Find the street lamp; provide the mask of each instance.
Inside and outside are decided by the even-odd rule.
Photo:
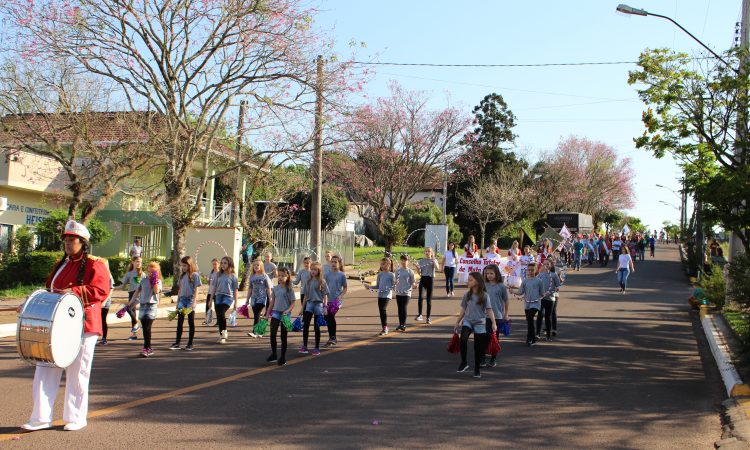
[[[661,203],[665,205],[670,206],[679,211],[680,209],[680,208],[673,204],[665,201],[661,201],[660,199],[659,203]]]
[[[665,19],[671,22],[687,34],[698,43],[707,50],[715,57],[735,72],[739,73],[739,71],[733,67],[724,59],[710,48],[677,22],[670,17],[649,12],[643,9],[634,8],[624,4],[619,4],[616,9],[618,12],[630,15],[645,16],[652,16]]]

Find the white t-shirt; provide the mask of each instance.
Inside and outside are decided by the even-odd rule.
[[[618,260],[618,271],[619,269],[628,268],[629,270],[631,258],[629,254],[620,254]]]
[[[456,267],[456,258],[454,255],[455,250],[453,251],[446,251],[445,255],[444,256],[444,267]]]

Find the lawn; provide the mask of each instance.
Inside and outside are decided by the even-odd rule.
[[[379,261],[384,255],[384,247],[381,246],[377,247],[358,247],[354,249],[354,258],[355,264],[374,262]],[[394,246],[391,253],[394,255],[394,262],[396,264],[402,253],[408,253],[411,259],[420,259],[424,254],[424,247],[414,247]]]
[[[12,299],[25,298],[29,296],[30,294],[36,290],[44,288],[44,285],[19,285],[12,288],[4,289],[0,289],[0,299]],[[169,289],[172,285],[173,281],[173,277],[172,276],[164,278],[163,285],[165,289]]]
[[[731,311],[724,311],[722,314],[738,337],[742,338],[747,334],[748,330],[748,313],[743,312]]]

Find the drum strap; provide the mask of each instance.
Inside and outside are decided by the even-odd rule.
[[[69,260],[67,258],[59,267],[56,272],[51,281],[50,286],[51,289],[54,289],[54,283],[57,277],[62,271],[64,267],[68,264]]]

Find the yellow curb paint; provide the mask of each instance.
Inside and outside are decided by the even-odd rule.
[[[738,384],[734,386],[733,387],[731,391],[730,396],[734,397],[741,396],[750,396],[750,387],[746,384]]]
[[[128,402],[94,411],[88,413],[88,419],[97,418],[141,406],[177,397],[197,391],[250,377],[282,368],[283,366],[273,365],[242,372],[237,374],[203,383]],[[288,361],[286,367],[340,352],[360,347],[399,333],[391,333],[384,336],[378,336],[350,343],[343,346],[330,348],[316,357],[299,358]],[[8,441],[33,432],[21,432],[9,434],[0,434],[0,441]],[[455,317],[455,315],[433,320],[432,325],[440,323]],[[53,428],[65,425],[61,419],[52,423]]]
[[[700,304],[699,315],[699,317],[701,321],[705,318],[708,312],[708,308],[707,305]]]

